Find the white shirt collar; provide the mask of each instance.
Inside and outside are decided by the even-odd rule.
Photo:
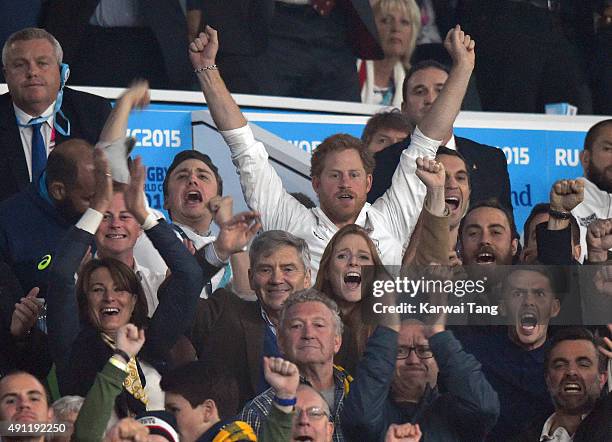
[[[189,226],[178,222],[173,221],[173,225],[174,224],[179,227],[185,231],[185,233],[189,233],[193,235],[194,236],[199,237],[204,239],[211,238],[215,238],[211,235],[211,231],[209,230],[203,234],[203,235],[197,232],[196,230]]]
[[[14,103],[13,104],[14,109],[16,117],[20,124],[27,125],[33,118],[42,117],[50,117],[44,122],[52,128],[53,120],[53,112],[55,104],[55,99],[48,108],[40,115],[36,115],[32,116],[27,113],[20,108]]]
[[[453,133],[450,138],[449,141],[445,144],[445,148],[446,147],[453,150],[457,150],[455,137]]]
[[[543,428],[539,441],[542,442],[548,441],[559,442],[569,442],[573,441],[574,435],[570,435],[567,430],[563,427],[557,427],[552,434],[549,434],[555,417],[556,413],[554,413],[545,421]],[[581,417],[581,422],[588,415],[584,413]]]

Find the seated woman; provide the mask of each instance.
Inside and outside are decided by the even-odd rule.
[[[358,60],[358,66],[362,103],[377,104],[400,107],[402,103],[402,87],[406,71],[410,66],[410,60],[421,25],[421,17],[419,8],[414,0],[375,0],[372,5],[375,20],[378,30],[381,44],[385,57],[381,60]]]
[[[356,224],[350,224],[340,229],[332,238],[323,253],[319,270],[315,284],[315,288],[326,294],[337,303],[345,327],[342,338],[342,345],[335,359],[336,363],[351,373],[356,366],[364,350],[368,338],[377,325],[368,323],[363,313],[372,294],[371,285],[373,281],[374,272],[366,272],[361,266],[375,266],[379,269],[383,269],[383,264],[378,254],[376,247],[370,238],[366,230]],[[362,293],[368,294],[366,299],[362,297]]]
[[[95,195],[91,198],[90,207],[78,223],[69,230],[55,258],[50,276],[48,296],[48,328],[51,351],[56,367],[61,394],[86,395],[96,376],[115,352],[127,359],[128,372],[122,393],[116,401],[118,416],[146,411],[146,407],[163,408],[163,394],[154,380],[165,367],[168,352],[191,321],[203,285],[219,267],[200,268],[195,258],[177,238],[172,229],[162,220],[158,220],[146,210],[143,191],[145,172],[139,158],[136,159],[125,195],[126,206],[138,221],[170,269],[171,274],[158,290],[159,306],[151,319],[147,319],[147,303],[139,280],[133,270],[116,259],[94,259],[79,267],[94,241],[94,235],[112,198],[112,181],[106,156],[97,148],[94,154]],[[137,359],[116,350],[115,341],[117,330],[129,322],[140,328],[146,328],[146,344]],[[76,291],[74,274],[78,271]]]

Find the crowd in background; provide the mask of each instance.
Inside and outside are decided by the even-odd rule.
[[[580,114],[612,115],[611,77],[612,5],[609,0],[373,0],[332,1],[324,8],[313,8],[319,1],[266,0],[262,2],[236,0],[226,3],[195,0],[159,1],[140,6],[137,0],[122,2],[110,0],[30,0],[21,3],[2,2],[3,17],[0,26],[0,41],[4,42],[12,32],[27,26],[43,27],[56,36],[64,48],[65,60],[72,68],[73,85],[124,87],[134,78],[147,78],[153,88],[174,89],[195,89],[184,45],[208,25],[223,33],[218,62],[231,92],[264,95],[355,101],[399,107],[401,103],[401,86],[406,70],[419,61],[432,59],[448,65],[448,57],[442,47],[442,40],[447,31],[458,23],[478,41],[480,58],[463,107],[469,110],[542,113],[548,103],[568,103],[577,107]]]

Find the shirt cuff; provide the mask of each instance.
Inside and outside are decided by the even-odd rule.
[[[120,358],[112,355],[108,362],[112,365],[121,370],[127,373],[128,369],[128,367],[126,363]]]
[[[225,266],[230,260],[225,261],[221,260],[218,256],[215,249],[214,242],[205,246],[204,251],[204,255],[207,262],[212,265],[220,268]]]
[[[412,136],[412,140],[414,140],[420,144],[424,144],[433,149],[432,154],[435,155],[437,151],[437,149],[441,144],[443,140],[436,140],[428,137],[422,132],[418,126],[416,126],[413,132]]]
[[[223,137],[225,141],[232,150],[233,155],[235,149],[245,148],[255,143],[255,138],[251,129],[247,123],[245,126],[238,128],[224,131],[220,131],[220,133]]]
[[[77,222],[76,227],[89,233],[93,234],[94,236],[96,232],[103,219],[103,214],[94,209],[90,207],[86,211],[81,217],[79,221]]]
[[[157,216],[153,213],[149,212],[148,216],[142,224],[142,227],[145,231],[150,229],[154,227],[158,224]]]

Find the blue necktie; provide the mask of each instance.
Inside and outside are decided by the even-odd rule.
[[[32,133],[32,181],[34,182],[38,179],[45,168],[46,167],[47,157],[46,149],[43,136],[41,130],[42,123],[31,124],[33,132]]]

